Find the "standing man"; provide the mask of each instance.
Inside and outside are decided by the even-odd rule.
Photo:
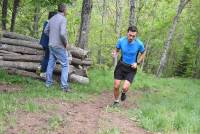
[[[114,96],[115,100],[114,101],[113,106],[115,106],[119,105],[119,92],[120,84],[121,80],[125,80],[124,81],[121,93],[121,101],[124,101],[126,98],[126,93],[128,90],[135,76],[137,71],[137,67],[141,62],[144,59],[145,53],[144,54],[145,51],[143,43],[136,37],[138,31],[136,26],[132,26],[128,28],[127,32],[127,36],[120,38],[117,43],[116,48],[113,52],[113,57],[119,56],[118,55],[118,54],[121,49],[121,56],[120,60],[119,60],[114,72]],[[141,54],[139,58],[137,58],[139,53]]]
[[[50,87],[53,83],[53,81],[52,77],[54,68],[57,60],[60,62],[61,66],[61,87],[64,92],[69,92],[70,90],[68,84],[68,67],[69,69],[68,62],[68,55],[66,51],[67,41],[67,30],[66,25],[67,21],[65,17],[66,15],[66,4],[60,4],[58,7],[58,13],[52,17],[49,21],[49,22],[45,28],[44,32],[48,35],[49,35],[49,47],[50,53],[48,65],[47,70],[47,74],[46,87]]]

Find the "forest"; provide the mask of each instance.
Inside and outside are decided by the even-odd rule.
[[[139,30],[139,37],[144,43],[146,50],[146,56],[141,66],[142,70],[147,73],[155,74],[158,76],[171,77],[176,76],[198,78],[200,77],[200,60],[199,62],[200,54],[200,24],[199,20],[200,14],[198,9],[200,8],[200,1],[196,0],[117,0],[94,0],[82,1],[90,7],[83,8],[84,3],[80,0],[67,0],[63,1],[59,0],[17,0],[11,1],[7,0],[3,0],[1,4],[2,8],[1,12],[1,25],[3,30],[12,31],[32,36],[39,39],[41,34],[43,22],[47,19],[47,15],[49,11],[56,11],[57,3],[64,2],[68,3],[67,18],[68,22],[67,26],[68,30],[69,41],[71,45],[75,45],[90,51],[90,55],[93,62],[93,66],[109,67],[109,68],[113,66],[113,60],[110,53],[115,47],[118,38],[126,35],[127,27],[130,25],[136,25]],[[85,35],[80,34],[84,28],[86,33]],[[86,14],[84,18],[82,12]]]
[[[47,134],[45,133],[74,134],[126,134],[200,134],[200,128],[200,44],[200,0],[1,0],[0,5],[0,100],[0,133],[36,133]],[[69,68],[69,82],[72,92],[68,93],[63,93],[55,76],[55,84],[49,88],[46,87],[44,81],[37,72],[37,68],[43,56],[43,50],[41,46],[38,42],[41,37],[44,22],[48,19],[48,12],[57,11],[57,6],[61,3],[67,3],[67,35],[69,44],[66,48],[70,50],[72,58]],[[118,39],[127,35],[127,30],[129,26],[137,26],[138,30],[137,37],[143,42],[145,49],[145,57],[138,67],[137,74],[127,93],[127,100],[123,102],[119,100],[119,107],[112,107],[114,98],[113,95],[113,74],[117,59],[112,57],[112,53],[116,46]],[[60,73],[59,64],[57,64],[54,75]],[[123,89],[120,87],[120,95]]]

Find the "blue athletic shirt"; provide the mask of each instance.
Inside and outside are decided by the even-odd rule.
[[[137,57],[139,52],[142,53],[145,51],[144,44],[143,46],[142,40],[141,42],[138,38],[134,39],[131,43],[128,42],[128,38],[127,37],[123,37],[119,39],[117,43],[116,48],[121,50],[122,56],[122,61],[126,63],[127,64],[132,64],[137,62]]]

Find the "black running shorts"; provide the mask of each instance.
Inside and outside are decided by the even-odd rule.
[[[137,70],[137,69],[132,68],[131,65],[125,63],[120,60],[121,61],[118,61],[117,65],[114,72],[114,79],[121,80],[128,80],[131,84],[136,74]]]

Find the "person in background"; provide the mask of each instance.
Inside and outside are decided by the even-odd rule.
[[[52,17],[49,21],[49,22],[45,28],[44,33],[48,35],[49,35],[49,47],[50,53],[49,60],[47,68],[47,72],[46,87],[50,87],[53,83],[53,81],[52,77],[54,68],[57,60],[60,62],[61,66],[61,89],[65,92],[70,92],[70,91],[68,83],[68,70],[69,66],[68,59],[68,53],[66,52],[66,48],[68,44],[67,37],[67,26],[66,28],[67,22],[66,17],[65,17],[67,13],[67,8],[66,4],[63,3],[58,6],[58,13]]]
[[[44,30],[46,26],[48,23],[48,21],[58,12],[52,11],[54,12],[49,12],[48,18],[49,19],[45,21],[43,25],[43,28],[40,40],[40,44],[43,48],[44,52],[44,56],[41,62],[41,63],[40,72],[41,70],[40,75],[41,77],[46,78],[46,72],[48,64],[49,58],[49,45],[48,47],[49,40],[49,36],[44,33]]]
[[[137,70],[137,66],[141,63],[144,58],[145,54],[145,50],[144,46],[142,42],[138,37],[137,39],[137,33],[138,31],[136,26],[132,26],[128,28],[127,32],[127,36],[123,37],[119,39],[115,49],[112,54],[113,54],[113,57],[117,57],[120,50],[121,52],[121,57],[117,64],[115,68],[114,75],[114,102],[112,106],[118,106],[119,104],[119,94],[120,94],[119,90],[121,81],[124,80],[124,81],[121,93],[121,101],[125,101],[126,97],[126,94],[136,74]],[[140,54],[139,59],[138,56],[139,52]]]

